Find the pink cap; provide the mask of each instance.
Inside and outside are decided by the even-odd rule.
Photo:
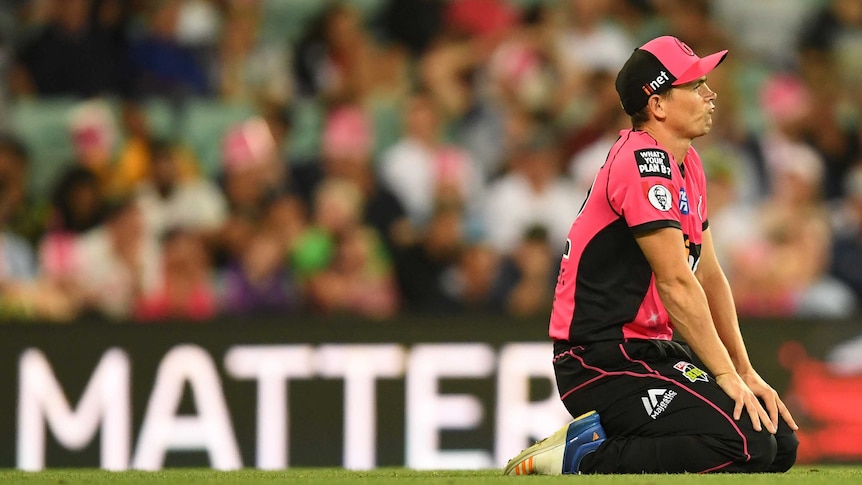
[[[799,77],[789,74],[777,74],[769,78],[762,87],[760,95],[763,111],[771,120],[795,121],[806,115],[811,106],[811,95],[807,87]]]
[[[70,112],[68,124],[71,139],[75,149],[80,150],[99,148],[106,150],[111,150],[117,138],[117,134],[115,118],[106,102],[99,100],[90,100],[78,105]]]
[[[652,53],[670,73],[676,80],[671,85],[682,85],[693,81],[705,75],[721,63],[728,51],[724,50],[701,58],[696,55],[690,47],[676,37],[668,36],[663,36],[652,40],[643,45],[640,49]]]
[[[668,91],[672,87],[692,82],[704,76],[724,60],[728,51],[724,50],[701,58],[696,55],[690,47],[680,40],[671,36],[662,36],[648,42],[633,52],[618,74],[615,83],[623,108],[629,115],[633,115],[647,105],[650,96]]]
[[[228,129],[223,138],[222,145],[222,155],[224,166],[227,172],[235,173],[259,166],[273,159],[276,154],[276,145],[268,126],[261,117],[253,117],[233,126]]]
[[[337,156],[354,153],[364,153],[372,148],[374,136],[372,122],[362,110],[356,107],[342,107],[333,112],[327,119],[323,134],[323,150],[329,156]]]

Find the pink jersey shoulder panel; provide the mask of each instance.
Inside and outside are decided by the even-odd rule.
[[[609,173],[607,192],[609,201],[614,210],[623,216],[628,226],[633,227],[652,222],[669,220],[680,221],[680,215],[677,201],[679,190],[674,181],[675,162],[665,150],[647,142],[653,139],[645,134],[631,139],[620,151]]]

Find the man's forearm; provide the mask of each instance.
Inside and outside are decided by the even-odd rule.
[[[723,272],[719,269],[703,276],[699,280],[707,297],[709,309],[717,332],[728,352],[738,373],[744,374],[751,370],[752,368],[739,327],[738,319],[731,289]]]
[[[663,282],[657,280],[657,289],[676,329],[696,354],[704,363],[710,372],[715,376],[730,372],[734,372],[738,369],[729,354],[713,323],[707,298],[704,291],[692,274],[691,279],[687,278],[682,280]]]

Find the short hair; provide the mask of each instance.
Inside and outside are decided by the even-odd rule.
[[[631,116],[631,123],[633,129],[638,129],[650,120],[648,108],[650,108],[648,104],[640,110],[632,115]],[[672,88],[668,90],[655,95],[659,96],[662,100],[668,98],[673,90]]]

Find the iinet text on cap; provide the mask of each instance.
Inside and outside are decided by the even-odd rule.
[[[666,82],[670,80],[668,75],[666,71],[662,70],[656,79],[643,86],[642,88],[647,95],[651,94],[661,87]]]

